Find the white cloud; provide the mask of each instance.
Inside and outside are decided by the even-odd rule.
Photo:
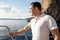
[[[17,16],[23,18],[27,18],[31,17],[31,16],[28,9],[25,8],[21,10]]]
[[[25,18],[30,17],[28,15],[30,14],[28,12],[24,12],[26,9],[25,8],[23,9],[18,10],[18,9],[11,6],[2,2],[0,2],[0,18]]]
[[[8,4],[0,3],[0,18],[2,18],[9,17],[7,18],[12,17],[16,14],[14,13],[18,13],[18,10],[17,9],[10,6]]]

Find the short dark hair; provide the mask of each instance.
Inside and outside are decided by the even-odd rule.
[[[41,4],[38,2],[32,2],[31,5],[33,5],[34,9],[36,6],[41,12]]]

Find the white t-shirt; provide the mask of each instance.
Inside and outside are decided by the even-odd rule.
[[[32,40],[49,40],[49,35],[50,31],[58,28],[56,23],[54,19],[50,16],[43,13],[39,18],[37,21],[35,18],[31,20],[30,24],[32,32]]]

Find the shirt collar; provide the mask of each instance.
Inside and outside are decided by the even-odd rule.
[[[41,17],[45,15],[45,13],[43,13],[39,16]]]
[[[37,19],[37,20],[44,16],[46,14],[42,13]],[[36,18],[35,17],[35,19],[36,19]]]

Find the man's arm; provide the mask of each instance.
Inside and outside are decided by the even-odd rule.
[[[18,34],[21,34],[25,32],[30,29],[30,26],[28,25],[24,27],[25,28],[20,29],[14,33]]]
[[[54,40],[60,40],[59,38],[59,34],[58,29],[53,29],[55,30],[51,30],[51,32],[54,38]]]
[[[17,34],[21,34],[28,30],[29,28],[30,30],[30,25],[29,24],[23,28],[18,30],[19,31],[13,32],[8,33],[12,36]]]

